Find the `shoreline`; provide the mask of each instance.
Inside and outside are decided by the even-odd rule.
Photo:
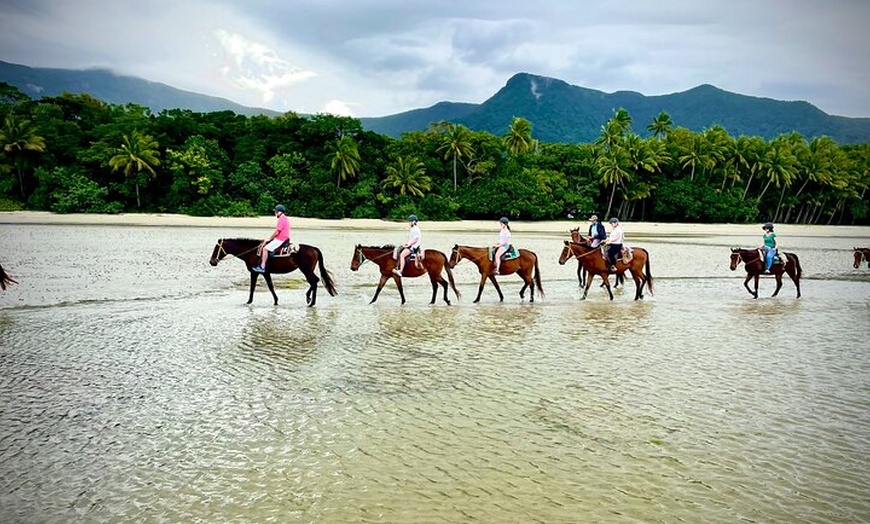
[[[144,213],[107,215],[99,214],[59,214],[41,211],[0,212],[0,225],[72,225],[150,227],[189,227],[249,229],[267,230],[274,227],[274,216],[247,217],[198,217],[178,214]],[[636,222],[625,221],[622,225],[633,235],[683,237],[706,236],[740,236],[761,234],[760,224],[730,224],[726,223],[710,224],[688,223]],[[404,230],[408,227],[404,221],[393,221],[378,219],[320,219],[289,216],[293,229],[378,231],[385,230]],[[870,238],[870,226],[846,226],[783,224],[777,226],[777,231],[789,236]],[[549,234],[563,234],[579,226],[583,232],[588,226],[588,221],[575,219],[555,221],[512,221],[511,225],[516,231]],[[426,228],[433,231],[490,232],[496,230],[496,219],[489,220],[441,221],[422,221]]]

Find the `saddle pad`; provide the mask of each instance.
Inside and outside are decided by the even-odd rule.
[[[520,255],[517,249],[512,245],[511,245],[510,249],[503,254],[501,258],[502,262],[503,261],[511,260],[519,257]],[[488,256],[491,261],[494,257],[495,250],[492,246],[488,246]]]

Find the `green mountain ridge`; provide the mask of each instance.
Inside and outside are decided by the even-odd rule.
[[[719,124],[732,135],[759,136],[768,140],[784,133],[796,132],[808,139],[826,135],[841,144],[870,143],[870,118],[854,118],[830,115],[805,101],[785,101],[737,94],[706,84],[678,93],[648,96],[632,91],[605,92],[573,85],[562,80],[526,73],[517,73],[490,98],[479,104],[443,101],[432,106],[381,117],[359,117],[364,129],[395,137],[407,132],[427,129],[432,122],[447,121],[462,124],[475,131],[487,131],[496,135],[503,135],[514,117],[524,117],[532,123],[534,137],[544,142],[591,143],[600,135],[602,126],[618,108],[626,108],[633,120],[633,130],[643,136],[650,136],[646,127],[661,110],[669,114],[674,124],[698,132]],[[268,109],[247,107],[225,99],[183,90],[135,77],[119,75],[104,69],[74,70],[31,67],[0,61],[0,82],[9,83],[33,98],[71,93],[87,93],[96,98],[114,104],[135,103],[149,108],[156,113],[166,109],[186,109],[203,113],[228,110],[245,116],[260,115],[277,116],[282,113]]]
[[[766,139],[795,131],[807,138],[826,135],[841,144],[870,143],[870,118],[853,118],[829,115],[806,101],[783,101],[737,94],[706,84],[682,92],[664,95],[648,96],[632,91],[605,92],[571,85],[561,80],[519,72],[507,81],[505,86],[489,99],[478,105],[441,102],[429,108],[382,117],[360,119],[366,129],[394,136],[403,132],[426,129],[429,122],[446,120],[465,125],[471,129],[500,135],[505,133],[513,117],[524,117],[532,123],[534,137],[545,142],[590,143],[600,135],[601,127],[618,107],[626,109],[632,117],[634,131],[643,136],[650,136],[646,127],[661,110],[669,114],[674,124],[698,132],[719,124],[733,135],[761,136]]]

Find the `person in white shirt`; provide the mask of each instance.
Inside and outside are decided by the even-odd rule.
[[[612,228],[609,236],[604,243],[608,248],[607,252],[608,262],[610,265],[610,271],[615,272],[617,259],[621,252],[624,241],[624,234],[619,222],[618,218],[614,217],[609,221]]]
[[[511,232],[508,219],[507,217],[502,217],[499,221],[500,230],[497,244],[493,246],[495,249],[493,274],[498,274],[500,268],[501,256],[511,248]]]
[[[393,270],[394,275],[401,277],[406,258],[413,253],[419,255],[422,242],[422,237],[420,229],[418,225],[418,217],[413,214],[408,217],[410,228],[408,241],[402,245],[402,249],[399,255],[397,263],[398,267]]]

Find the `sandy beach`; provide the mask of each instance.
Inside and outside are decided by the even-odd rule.
[[[273,226],[274,218],[270,216],[236,218],[232,217],[198,217],[176,214],[122,214],[112,215],[90,214],[61,214],[37,211],[17,211],[13,212],[0,212],[0,224],[7,225],[21,224],[76,225],[102,225],[146,227],[176,227],[245,228],[267,230]],[[760,224],[710,224],[643,222],[623,222],[623,227],[633,235],[683,237],[727,235],[760,235]],[[404,222],[375,219],[349,219],[333,220],[296,217],[290,217],[292,226],[299,229],[328,230],[334,229],[383,231],[403,230],[407,227]],[[870,226],[843,226],[782,224],[777,226],[778,232],[786,235],[808,237],[839,237],[870,238]],[[566,220],[562,221],[511,221],[512,228],[517,231],[551,234],[565,232],[577,227],[584,231],[588,226],[586,220]],[[495,218],[491,221],[483,220],[449,221],[424,221],[426,229],[437,231],[483,232],[495,230]]]

